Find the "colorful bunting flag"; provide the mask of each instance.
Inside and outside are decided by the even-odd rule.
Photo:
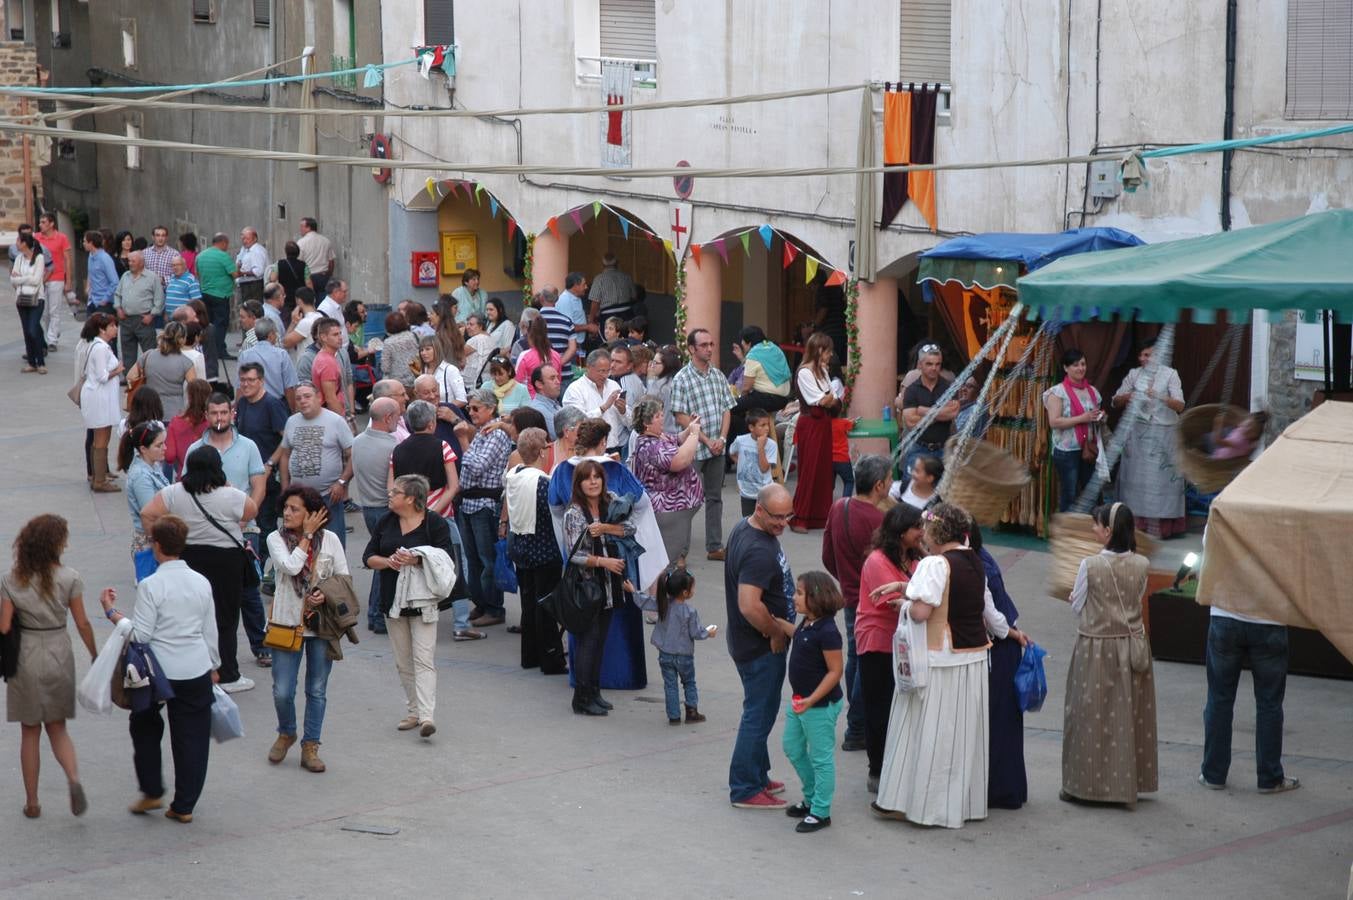
[[[805,260],[805,266],[806,272],[805,279],[805,283],[811,283],[814,279],[817,273],[819,265],[819,261],[815,257],[807,256]]]
[[[845,274],[842,270],[833,270],[832,274],[827,279],[825,283],[826,286],[830,287],[844,284],[846,279]]]
[[[474,198],[476,205],[480,205],[481,201],[480,195],[484,190],[483,184],[476,182],[474,186]]]
[[[581,231],[583,227],[581,210],[580,208],[576,208],[570,211],[570,216],[577,230]]]
[[[516,220],[509,216],[507,222],[507,237],[509,241],[512,241],[517,228]]]
[[[435,178],[427,177],[425,184],[426,189],[429,194],[431,199],[436,200],[438,197]]]
[[[618,216],[622,229],[623,237],[628,238],[630,226],[629,221],[623,216]]]
[[[750,232],[744,232],[739,236],[741,244],[744,251],[745,255],[750,256],[749,241],[750,243]]]
[[[594,220],[599,219],[603,205],[600,201],[594,201],[592,205],[593,216]]]
[[[729,261],[728,250],[726,244],[726,239],[722,238],[710,242],[719,254],[724,264],[727,265]]]
[[[558,223],[556,217],[551,217],[547,223],[547,228],[556,239],[560,239],[560,233]]]
[[[667,239],[663,239],[662,243],[666,251],[669,255],[673,255],[673,245],[671,240]]]
[[[689,247],[690,253],[698,269],[700,267],[702,248],[701,244],[690,244]]]
[[[491,215],[495,218],[498,216],[499,204],[496,198],[492,195],[490,195],[490,205]]]
[[[767,250],[771,249],[773,238],[773,230],[769,225],[764,224],[757,229]]]
[[[798,251],[791,242],[785,240],[783,255],[783,268],[788,268],[793,262],[798,255]]]

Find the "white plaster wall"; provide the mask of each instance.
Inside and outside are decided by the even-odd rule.
[[[1224,6],[1148,0],[1133,4],[1076,0],[953,0],[953,117],[936,132],[939,162],[1047,158],[1088,152],[1095,140],[1095,15],[1101,10],[1099,146],[1219,140],[1222,128],[1224,77]],[[791,89],[896,77],[899,3],[888,0],[657,0],[658,88],[636,91],[636,99],[687,98]],[[596,104],[600,86],[575,79],[575,46],[592,53],[593,40],[575,41],[579,23],[590,30],[596,0],[469,1],[457,4],[457,34],[462,50],[454,97],[458,106],[478,108]],[[854,93],[765,104],[641,113],[634,120],[634,165],[663,167],[684,158],[697,166],[839,165],[854,162],[860,96]],[[694,241],[706,241],[728,230],[769,222],[795,235],[833,264],[843,265],[852,231],[852,177],[763,180],[697,180]],[[1060,231],[1068,209],[1080,209],[1085,166],[1057,166],[940,174],[938,184],[940,226],[950,231]],[[1353,161],[1329,151],[1236,153],[1232,205],[1234,228],[1346,204]],[[1120,226],[1153,241],[1219,231],[1220,155],[1151,161],[1149,187],[1107,202],[1084,224]],[[1285,84],[1285,5],[1261,0],[1241,0],[1236,136],[1304,127],[1282,119]],[[549,218],[601,195],[663,231],[671,188],[669,180],[480,177],[527,229],[540,232]],[[517,136],[509,125],[473,120],[387,120],[387,131],[449,161],[443,177],[458,177],[455,161],[516,162]],[[527,117],[521,124],[524,162],[591,166],[600,162],[597,116]],[[421,5],[392,0],[383,4],[386,59],[404,58],[421,27]],[[446,105],[443,85],[405,69],[390,74],[385,94],[392,102]],[[888,231],[879,236],[880,265],[939,241],[933,235]],[[397,203],[415,201],[428,174],[398,174],[391,192]],[[910,205],[897,221],[917,227],[922,221]],[[396,156],[426,157],[397,140]],[[1353,147],[1349,139],[1329,139],[1321,145]]]

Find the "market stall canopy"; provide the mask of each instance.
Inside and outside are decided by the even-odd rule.
[[[1353,531],[1353,404],[1327,401],[1293,424],[1213,500],[1207,526],[1197,600],[1201,604],[1293,626],[1318,629],[1343,655],[1353,662],[1353,605],[1346,588],[1353,580],[1353,563],[1348,552],[1348,537]]]
[[[1353,320],[1353,210],[1331,210],[1290,220],[1189,239],[1080,255],[1059,261],[1018,281],[1019,297],[1033,316],[1072,320],[1118,315],[1148,322],[1175,322],[1186,308],[1195,322],[1214,322],[1216,310],[1226,310],[1229,323],[1246,322],[1251,310],[1334,310],[1342,322]]]
[[[933,284],[955,283],[965,288],[979,287],[988,290],[1000,287],[1014,289],[1021,271],[1033,272],[1063,256],[1139,245],[1144,242],[1131,233],[1113,228],[1090,227],[1049,234],[991,233],[960,237],[946,241],[921,254],[918,278],[928,301],[933,299]]]

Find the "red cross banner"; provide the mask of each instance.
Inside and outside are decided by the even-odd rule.
[[[690,203],[672,201],[668,203],[669,209],[668,225],[669,231],[669,236],[675,260],[680,261],[683,257],[685,250],[689,243],[692,218],[692,207]]]

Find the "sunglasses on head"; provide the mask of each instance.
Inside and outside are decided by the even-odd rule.
[[[937,344],[931,343],[923,345],[918,352],[923,355],[929,354],[940,353],[941,349]]]

